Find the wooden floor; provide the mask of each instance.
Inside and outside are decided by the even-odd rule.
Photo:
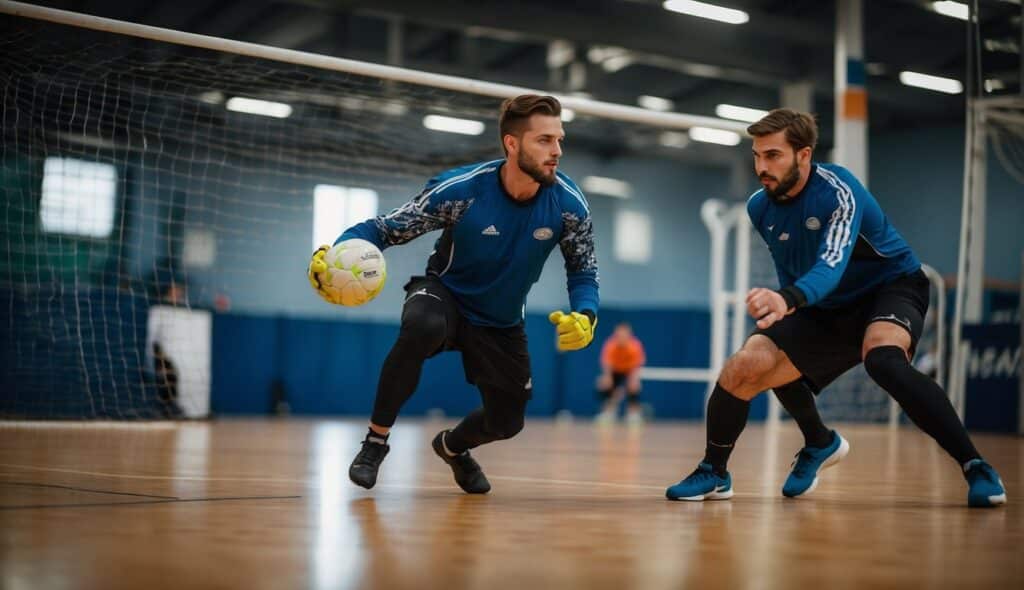
[[[825,473],[815,494],[798,500],[783,499],[778,491],[801,439],[794,426],[747,428],[731,463],[736,495],[730,502],[677,503],[664,500],[664,488],[690,471],[701,456],[704,430],[700,424],[656,424],[637,429],[532,421],[518,438],[479,449],[476,454],[494,486],[489,496],[465,496],[455,487],[448,469],[428,448],[433,434],[451,421],[401,421],[377,487],[369,492],[348,483],[346,470],[364,430],[362,422],[270,420],[175,424],[110,424],[0,423],[0,587],[7,589],[84,588],[483,588],[893,588],[1024,588],[1024,438],[976,435],[975,442],[1002,474],[1011,504],[991,511],[965,508],[966,486],[957,468],[932,441],[913,429],[855,426],[840,428],[853,447],[847,461]]]

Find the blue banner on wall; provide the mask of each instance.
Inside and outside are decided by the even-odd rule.
[[[963,340],[969,347],[969,351],[966,369],[965,400],[965,422],[968,429],[1005,432],[1018,432],[1020,415],[1021,329],[1020,324],[978,324],[963,326]]]

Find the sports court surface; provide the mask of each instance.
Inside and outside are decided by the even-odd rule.
[[[913,427],[841,426],[853,449],[844,463],[824,472],[819,488],[805,499],[784,499],[779,491],[801,437],[791,422],[777,428],[752,426],[743,434],[730,466],[737,492],[731,501],[689,503],[665,501],[663,489],[693,469],[704,447],[704,427],[699,423],[657,423],[638,428],[530,420],[521,436],[474,451],[494,487],[487,496],[466,496],[454,485],[447,467],[430,451],[429,440],[448,421],[402,421],[395,430],[377,487],[367,492],[347,481],[347,468],[365,429],[362,422],[288,419],[165,423],[4,423],[0,429],[0,585],[5,588],[630,588],[1024,588],[1024,515],[1018,495],[1024,481],[1024,442],[1019,437],[975,434],[980,451],[999,469],[1008,490],[1009,504],[993,510],[967,509],[964,479],[937,445]]]

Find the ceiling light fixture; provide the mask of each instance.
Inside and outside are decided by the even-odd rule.
[[[963,3],[949,0],[944,0],[940,1],[935,1],[931,3],[932,9],[937,13],[950,17],[966,21],[969,17],[969,9],[968,5]]]
[[[665,0],[662,7],[670,11],[731,24],[742,24],[749,21],[749,15],[744,11],[693,0]]]
[[[424,116],[423,123],[424,127],[436,131],[476,136],[482,134],[485,128],[484,123],[478,121],[432,114]]]
[[[629,183],[618,179],[599,176],[587,176],[582,179],[581,188],[587,193],[599,194],[617,198],[626,199],[632,197],[632,189]]]
[[[689,129],[689,136],[692,140],[708,143],[730,146],[739,145],[741,138],[739,134],[732,131],[702,127],[693,127]]]
[[[665,112],[673,110],[674,106],[673,101],[661,97],[646,95],[642,95],[638,97],[637,102],[641,107],[651,110]]]
[[[959,94],[963,92],[963,85],[959,80],[909,71],[902,71],[899,75],[899,81],[905,85],[922,88],[939,92],[950,94]]]
[[[715,110],[717,116],[722,118],[742,121],[747,122],[756,122],[768,114],[768,111],[746,107],[727,104],[718,104]]]
[[[242,97],[231,97],[226,104],[226,108],[232,111],[277,118],[286,118],[290,116],[293,110],[291,106],[284,103],[274,102]]]

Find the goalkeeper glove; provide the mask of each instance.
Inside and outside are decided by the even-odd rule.
[[[554,311],[549,316],[549,321],[556,326],[557,338],[557,346],[560,351],[578,350],[586,347],[592,341],[597,322],[596,316],[590,313],[571,312],[567,314],[560,311]]]
[[[324,259],[325,254],[331,247],[327,245],[321,245],[313,254],[307,269],[307,274],[310,285],[317,293],[321,298],[330,303],[335,303],[328,293],[323,288],[318,274],[327,270],[327,265]]]

